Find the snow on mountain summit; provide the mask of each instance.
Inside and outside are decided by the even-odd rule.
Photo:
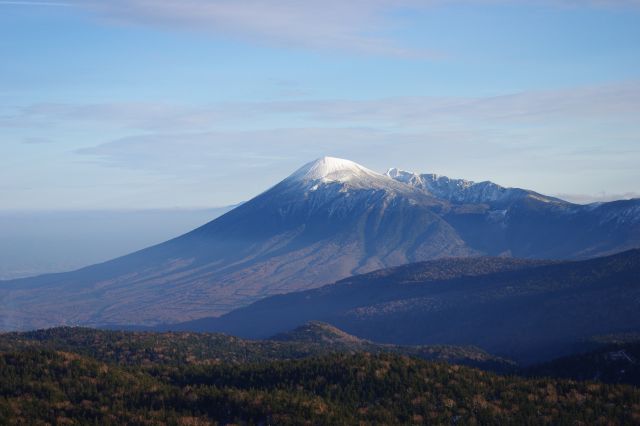
[[[389,192],[402,193],[414,198],[417,192],[437,200],[459,204],[471,204],[484,203],[489,204],[496,208],[501,208],[523,198],[532,199],[542,202],[566,203],[560,200],[530,191],[517,188],[506,188],[489,181],[475,182],[462,179],[455,179],[430,173],[420,174],[391,167],[385,174],[375,172],[350,160],[326,156],[307,163],[282,182],[304,193],[313,192],[323,189],[330,197],[336,191],[340,193],[353,189],[378,190]]]
[[[303,217],[307,220],[315,215],[346,219],[353,215],[358,216],[375,205],[379,205],[381,211],[385,211],[387,207],[393,204],[395,209],[404,204],[414,206],[419,204],[424,206],[434,204],[435,200],[417,189],[392,179],[388,176],[373,171],[352,161],[333,157],[322,157],[301,167],[284,180],[260,196],[261,209],[265,211],[272,208],[278,211],[279,218]]]
[[[455,179],[431,173],[419,174],[394,168],[390,168],[386,173],[387,177],[419,189],[436,198],[455,203],[469,204],[478,203],[488,203],[494,205],[504,205],[525,198],[533,199],[546,203],[550,202],[554,203],[567,204],[563,200],[542,195],[535,192],[518,188],[506,188],[489,181],[475,182],[462,179]]]
[[[325,182],[347,182],[357,177],[365,178],[369,177],[376,178],[384,177],[383,176],[352,161],[338,158],[325,156],[304,165],[290,176],[290,179],[301,181],[314,181],[321,180]]]

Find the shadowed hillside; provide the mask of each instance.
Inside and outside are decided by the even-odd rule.
[[[567,378],[578,380],[586,380],[599,381],[607,383],[625,383],[640,387],[640,340],[635,342],[610,344],[588,352],[556,359],[546,363],[534,366],[523,371],[524,374],[532,376],[545,376]]]
[[[494,259],[488,258],[435,261],[404,266],[375,272],[347,279],[319,289],[271,297],[221,317],[170,326],[171,329],[221,331],[245,337],[264,337],[298,326],[312,319],[327,322],[351,334],[374,341],[406,345],[427,344],[473,345],[492,353],[523,362],[535,362],[583,350],[585,340],[595,335],[639,331],[640,325],[640,250],[633,250],[617,255],[585,261],[546,264],[508,259]]]

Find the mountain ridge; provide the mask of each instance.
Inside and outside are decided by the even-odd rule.
[[[534,191],[519,188],[505,187],[490,181],[475,182],[462,179],[455,179],[431,173],[420,174],[391,167],[385,174],[393,179],[424,191],[437,198],[461,204],[482,203],[487,203],[494,206],[503,206],[514,200],[529,197],[545,202],[569,205],[574,204],[555,197],[543,195]]]
[[[640,246],[640,200],[589,206],[544,202],[535,197],[516,197],[506,205],[463,204],[436,197],[418,186],[409,185],[346,160],[324,157],[300,167],[287,178],[229,212],[192,231],[163,243],[110,261],[71,272],[0,283],[0,329],[23,329],[56,325],[152,325],[177,322],[222,314],[270,295],[318,287],[352,275],[423,260],[484,255],[555,259],[592,257]]]

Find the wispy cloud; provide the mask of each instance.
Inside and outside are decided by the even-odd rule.
[[[52,7],[66,7],[71,6],[74,4],[62,2],[52,2],[30,1],[6,1],[2,0],[4,1],[0,1],[0,6],[19,6]]]
[[[25,143],[44,142],[50,138],[60,141],[84,128],[73,161],[126,171],[164,177],[187,188],[213,185],[231,201],[263,191],[266,182],[276,182],[305,161],[323,155],[333,155],[353,159],[380,171],[396,166],[420,172],[433,172],[476,180],[490,179],[505,185],[527,187],[546,193],[564,192],[561,197],[580,202],[632,197],[637,192],[640,134],[637,112],[640,108],[640,83],[628,82],[623,84],[539,92],[526,92],[494,97],[458,98],[413,97],[366,100],[323,100],[229,103],[194,106],[142,103],[71,104],[35,104],[10,111],[5,108],[0,119],[0,126],[18,134],[27,128]],[[591,196],[592,191],[609,191]]]
[[[572,146],[594,142],[582,140],[565,142],[552,131],[547,134],[530,136],[527,132],[510,129],[427,129],[411,131],[384,130],[368,127],[303,127],[225,132],[180,133],[158,133],[126,137],[75,151],[86,160],[111,167],[153,172],[179,179],[192,179],[199,184],[209,182],[226,182],[245,193],[257,193],[264,188],[264,182],[276,182],[304,162],[323,155],[331,155],[353,159],[379,171],[396,166],[419,172],[433,172],[475,180],[489,179],[508,186],[531,187],[531,182],[535,182],[533,189],[548,193],[572,187],[585,191],[611,187],[616,184],[605,181],[619,172],[623,175],[637,175],[637,164],[640,159],[640,151],[625,151],[605,146],[599,150],[587,149],[579,153]],[[632,197],[633,193],[623,194],[598,196],[562,195],[571,201],[582,202]],[[240,169],[242,177],[236,176]]]
[[[88,8],[102,18],[112,22],[151,26],[170,29],[195,30],[254,42],[315,49],[338,49],[377,54],[401,56],[425,56],[431,53],[400,45],[384,34],[400,22],[388,12],[397,11],[416,3],[412,0],[355,0],[347,1],[335,0],[311,1],[277,0],[268,1],[254,0],[91,0],[75,0],[77,4]]]
[[[380,170],[390,166],[399,166],[423,172],[435,172],[477,180],[492,179],[507,185],[523,186],[532,181],[540,182],[540,192],[562,191],[556,184],[560,181],[584,191],[614,187],[610,177],[618,173],[635,176],[640,155],[640,125],[637,121],[637,112],[640,108],[640,83],[630,82],[624,84],[538,92],[526,92],[495,97],[473,98],[437,98],[425,97],[378,99],[363,101],[342,100],[240,103],[187,108],[166,105],[146,112],[139,105],[135,108],[80,106],[35,106],[22,111],[30,121],[37,112],[38,119],[95,120],[129,125],[146,131],[75,151],[84,159],[108,166],[150,171],[176,177],[197,176],[205,180],[229,178],[239,169],[255,171],[243,177],[244,181],[264,178],[274,182],[283,175],[268,175],[269,170],[288,171],[311,158],[328,154],[352,158]],[[247,131],[247,123],[264,123],[261,128]],[[286,128],[273,124],[291,122]],[[624,186],[617,191],[633,190]],[[584,200],[595,200],[585,195]]]
[[[367,121],[397,126],[416,125],[427,125],[448,122],[464,123],[464,119],[489,120],[497,122],[528,122],[545,120],[545,122],[579,118],[588,119],[596,117],[600,119],[617,118],[626,118],[637,113],[640,107],[640,82],[629,82],[623,84],[583,87],[545,91],[534,91],[486,97],[403,97],[372,100],[352,101],[347,100],[282,102],[269,104],[269,108],[274,111],[305,114],[317,120],[339,122]]]
[[[316,156],[330,154],[364,160],[383,169],[391,163],[421,171],[433,171],[474,179],[497,178],[493,175],[481,174],[482,170],[499,170],[497,177],[508,184],[512,175],[543,174],[553,189],[552,179],[560,171],[573,169],[575,179],[590,179],[598,184],[597,191],[610,186],[597,180],[619,172],[634,175],[639,160],[640,126],[636,116],[640,108],[640,82],[625,83],[547,91],[534,91],[487,97],[419,97],[360,100],[322,100],[226,103],[194,106],[163,103],[35,104],[8,111],[6,107],[0,117],[0,128],[27,129],[30,136],[60,139],[65,132],[86,128],[88,138],[77,152],[81,161],[175,176],[206,176],[217,178],[221,170],[211,170],[211,164],[225,164],[226,173],[233,173],[234,168],[252,167],[264,173],[268,169],[285,170]],[[127,137],[100,138],[113,133]],[[422,156],[428,159],[427,166],[423,164]]]
[[[444,55],[436,49],[417,48],[407,45],[391,35],[393,30],[411,24],[406,19],[402,19],[403,11],[422,11],[451,4],[542,5],[549,7],[569,7],[573,8],[594,7],[615,8],[640,6],[640,0],[399,0],[307,0],[303,1],[287,0],[70,0],[73,4],[89,9],[100,18],[115,23],[150,26],[167,29],[194,30],[257,43],[320,50],[344,50],[372,54],[404,57],[439,58]]]
[[[17,108],[12,111],[6,111],[0,118],[0,127],[27,127],[34,126],[39,127],[67,122],[82,123],[101,123],[121,128],[149,130],[185,128],[195,129],[210,128],[239,113],[220,105],[203,106],[197,107],[176,104],[141,102],[117,102],[113,103],[77,104],[55,103],[40,103]],[[243,113],[247,115],[249,108],[243,107]]]
[[[40,127],[67,122],[76,124],[90,122],[137,130],[172,132],[186,130],[193,132],[233,127],[246,128],[248,123],[263,123],[268,127],[271,120],[279,117],[291,123],[300,122],[310,125],[329,125],[366,126],[404,129],[445,127],[462,129],[474,122],[503,126],[523,124],[538,124],[550,127],[566,122],[587,121],[594,123],[621,122],[637,128],[637,113],[640,109],[640,82],[631,81],[618,84],[579,87],[548,91],[533,91],[485,97],[402,97],[361,100],[340,99],[222,103],[196,106],[165,103],[133,102],[123,103],[79,104],[45,103],[30,105],[4,111],[0,118],[0,127]]]
[[[451,4],[505,4],[509,5],[528,4],[544,5],[548,7],[581,8],[585,7],[624,8],[640,6],[640,0],[401,0],[309,0],[303,1],[287,0],[70,0],[63,2],[0,0],[0,6],[32,6],[47,7],[74,6],[86,9],[105,22],[117,24],[138,25],[181,31],[195,31],[262,44],[317,50],[347,51],[368,54],[402,57],[439,59],[446,55],[435,47],[430,48],[410,46],[393,35],[394,30],[412,24],[407,17],[413,15],[405,11],[423,11]]]
[[[381,171],[394,164],[389,164],[395,160],[392,155],[379,156],[382,151],[388,153],[390,146],[399,153],[413,152],[419,154],[427,150],[434,159],[447,156],[452,145],[459,147],[464,153],[459,155],[460,160],[499,158],[514,154],[515,147],[495,146],[494,142],[482,136],[474,137],[465,131],[392,132],[366,127],[300,127],[257,130],[253,131],[153,134],[132,136],[103,143],[93,147],[77,150],[78,154],[107,166],[150,171],[179,178],[198,176],[198,179],[233,179],[238,170],[242,170],[244,181],[256,179],[275,182],[304,162],[323,155],[332,155],[359,160]],[[522,153],[527,149],[517,149]],[[225,167],[215,167],[221,164]]]
[[[50,138],[36,137],[27,137],[22,140],[22,143],[31,145],[44,144],[53,143],[53,140],[49,139]]]

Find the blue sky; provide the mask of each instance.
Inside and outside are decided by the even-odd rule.
[[[640,1],[396,0],[310,1],[276,0],[112,0],[24,1],[0,1],[0,210],[184,208],[227,205],[251,198],[311,159],[324,155],[346,157],[380,172],[392,167],[523,187],[584,202],[640,195]]]

